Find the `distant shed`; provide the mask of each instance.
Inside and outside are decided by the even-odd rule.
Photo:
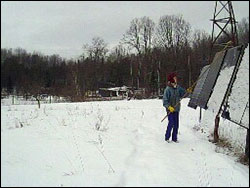
[[[106,88],[99,88],[99,94],[103,97],[117,97],[121,96],[123,97],[127,97],[129,92],[129,88],[126,86],[121,86],[123,87]]]

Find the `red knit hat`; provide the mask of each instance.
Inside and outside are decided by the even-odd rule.
[[[173,72],[169,74],[167,78],[169,82],[170,81],[172,83],[174,83],[175,82],[173,78],[178,75],[174,72]]]

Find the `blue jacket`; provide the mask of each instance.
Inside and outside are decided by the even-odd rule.
[[[177,86],[176,88],[169,86],[166,87],[164,91],[163,98],[163,105],[167,110],[169,106],[170,106],[175,107],[175,110],[177,112],[181,111],[180,110],[180,102],[176,107],[175,106],[180,100],[184,95],[186,91],[186,90],[178,85]]]

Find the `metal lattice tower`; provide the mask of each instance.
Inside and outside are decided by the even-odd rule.
[[[237,29],[236,25],[237,21],[236,22],[232,4],[232,2],[230,1],[216,1],[215,6],[215,8],[213,17],[214,18],[210,20],[213,21],[212,34],[212,38],[211,51],[213,50],[214,46],[218,40],[221,35],[224,34],[227,39],[227,42],[231,41],[231,45],[233,46],[237,46],[238,44],[238,40]],[[219,30],[219,32],[216,37],[215,31],[215,27],[216,25]],[[230,25],[230,30],[229,28]]]

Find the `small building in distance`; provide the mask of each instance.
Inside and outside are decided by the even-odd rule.
[[[111,98],[115,97],[120,98],[124,99],[122,98],[127,98],[130,90],[130,88],[126,86],[122,86],[122,87],[104,88],[99,88],[99,91],[98,91],[101,97],[113,97]]]

